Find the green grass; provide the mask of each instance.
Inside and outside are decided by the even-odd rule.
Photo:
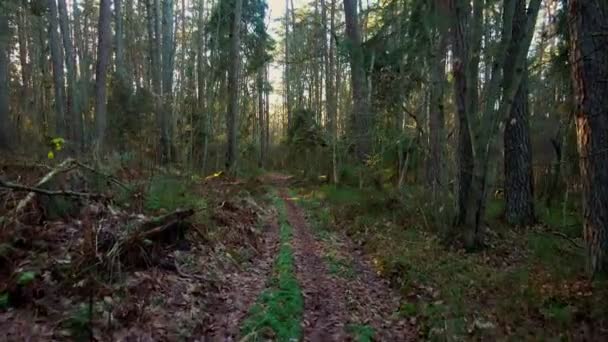
[[[352,324],[347,326],[347,331],[353,335],[355,340],[359,342],[369,342],[373,341],[374,333],[374,329],[368,325]]]
[[[323,258],[327,265],[329,273],[343,278],[350,279],[355,278],[355,272],[352,264],[349,260],[333,255],[325,255]]]
[[[262,293],[250,310],[248,317],[244,322],[241,329],[244,336],[248,336],[252,339],[265,338],[271,338],[278,341],[288,341],[299,340],[302,335],[300,324],[303,311],[303,299],[300,287],[295,276],[295,269],[293,253],[290,243],[292,238],[292,228],[288,223],[284,204],[282,200],[275,197],[274,202],[279,214],[280,234],[280,241],[281,245],[274,269],[274,274],[267,289]]]

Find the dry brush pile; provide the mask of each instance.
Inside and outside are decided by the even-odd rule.
[[[10,339],[54,340],[68,337],[121,340],[132,337],[166,340],[212,334],[213,306],[219,301],[212,299],[226,289],[224,274],[255,257],[260,236],[259,224],[268,214],[245,189],[248,185],[219,175],[205,179],[191,175],[170,176],[177,184],[186,183],[175,196],[179,200],[165,205],[158,197],[175,190],[175,185],[154,191],[154,182],[162,176],[122,169],[108,174],[73,159],[68,159],[51,167],[39,164],[19,165],[0,165],[0,328]]]

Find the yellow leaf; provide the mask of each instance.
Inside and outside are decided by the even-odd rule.
[[[54,155],[53,151],[49,151],[47,155],[48,159],[54,159]]]

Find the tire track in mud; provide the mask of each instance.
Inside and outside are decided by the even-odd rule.
[[[253,263],[246,268],[241,268],[227,275],[219,295],[215,300],[213,321],[209,323],[209,331],[202,341],[239,341],[240,327],[256,299],[265,287],[273,266],[275,257],[279,248],[279,227],[276,217],[272,217],[266,226],[260,255],[256,257]]]
[[[338,245],[340,254],[347,255],[352,261],[355,271],[351,280],[331,273],[323,257],[328,251],[329,247],[315,238],[306,219],[304,212],[289,196],[285,188],[280,188],[280,195],[286,203],[288,220],[293,228],[293,248],[296,261],[296,275],[302,289],[304,298],[304,316],[302,324],[305,341],[338,341],[363,340],[360,329],[373,329],[371,339],[378,341],[408,341],[417,339],[417,329],[404,318],[400,318],[395,314],[399,307],[399,298],[385,282],[377,276],[363,257],[354,252],[348,240]]]

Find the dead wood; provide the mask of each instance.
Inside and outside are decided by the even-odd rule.
[[[73,191],[65,190],[49,190],[35,187],[31,187],[16,183],[8,182],[0,179],[0,187],[6,188],[15,191],[29,192],[29,193],[46,195],[51,196],[81,197],[89,198],[94,199],[101,199],[106,197],[102,194],[94,193],[89,193]],[[19,211],[19,205],[16,210]],[[28,198],[26,197],[22,202]],[[26,205],[26,203],[22,205]]]
[[[21,212],[34,197],[36,193],[41,193],[41,191],[47,191],[39,188],[51,180],[55,176],[63,172],[69,171],[75,167],[75,160],[71,158],[68,158],[54,168],[38,181],[35,186],[30,188],[23,186],[17,187],[19,188],[15,190],[25,191],[29,191],[28,195],[22,200],[18,204],[15,210],[16,214],[17,213]],[[7,182],[3,181],[0,185],[4,187]]]

